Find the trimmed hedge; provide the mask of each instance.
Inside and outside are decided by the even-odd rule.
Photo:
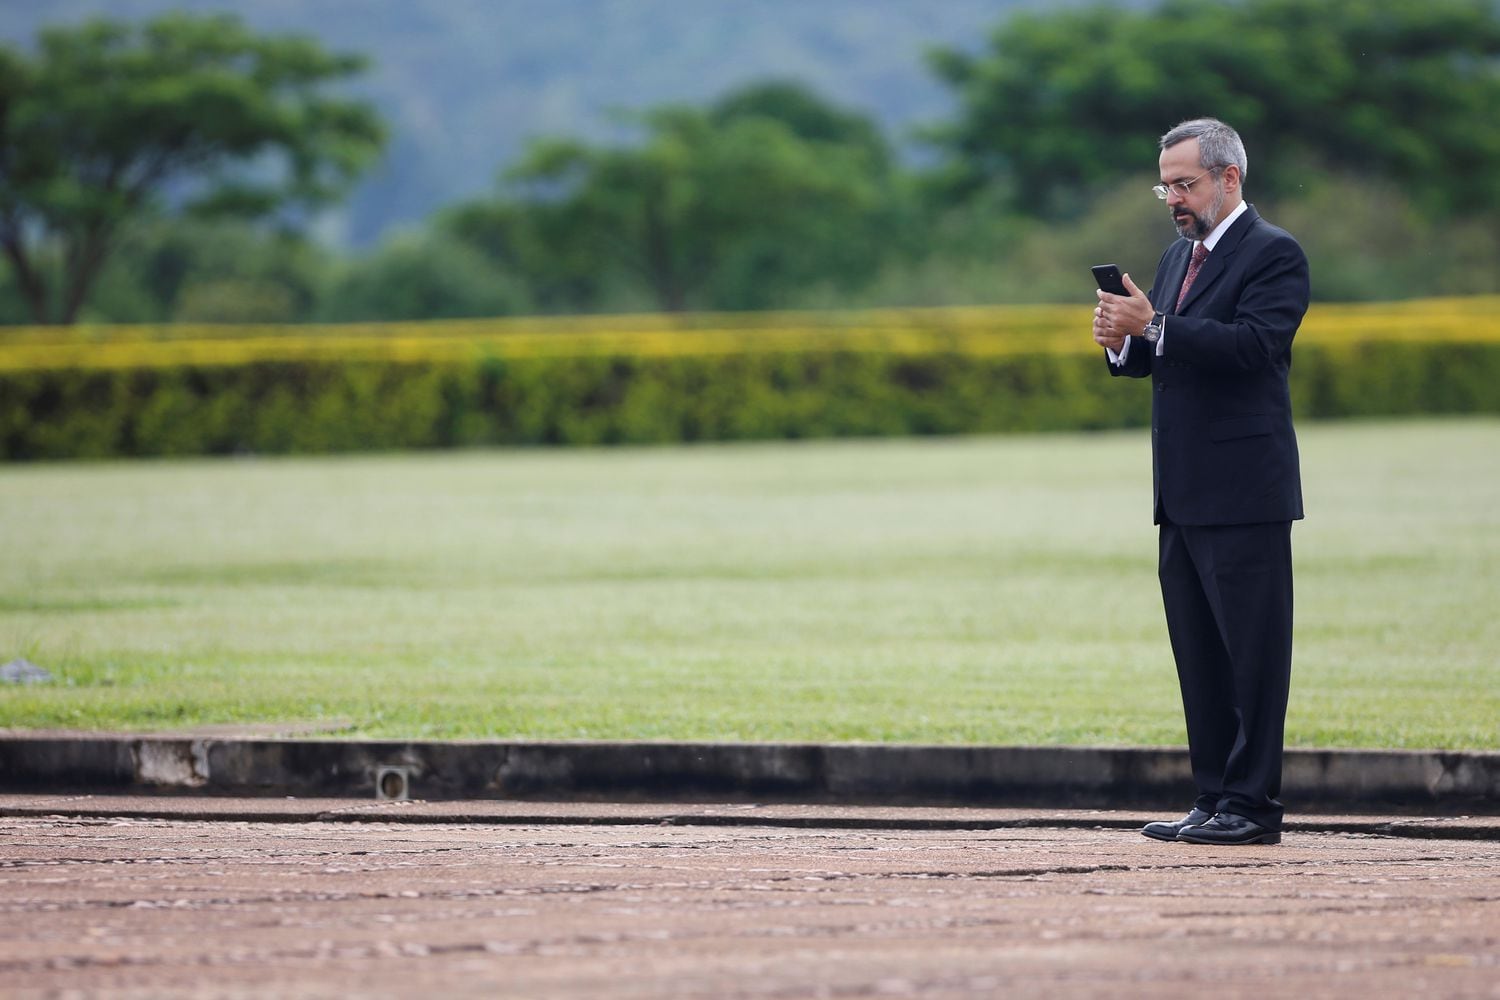
[[[20,328],[0,333],[0,456],[9,459],[379,450],[483,445],[608,444],[871,435],[945,434],[1129,427],[1149,422],[1150,395],[1134,380],[1109,379],[1088,334],[1089,311],[1074,306],[691,317],[685,320],[654,316],[315,327]],[[1500,413],[1500,300],[1492,298],[1360,306],[1315,306],[1297,340],[1293,398],[1304,417],[1329,417],[1439,413]]]

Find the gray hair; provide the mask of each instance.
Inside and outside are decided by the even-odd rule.
[[[1200,164],[1205,170],[1231,165],[1238,166],[1242,182],[1247,172],[1247,158],[1243,143],[1239,135],[1233,128],[1221,121],[1211,118],[1201,118],[1182,122],[1163,135],[1159,142],[1159,148],[1164,150],[1189,139],[1198,138],[1200,145]]]

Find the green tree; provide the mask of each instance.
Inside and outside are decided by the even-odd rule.
[[[1251,154],[1248,183],[1255,192],[1295,194],[1309,171],[1332,169],[1394,182],[1425,211],[1446,215],[1500,206],[1500,9],[1490,0],[1235,0],[1220,5],[1168,0],[1149,10],[1095,7],[1013,15],[996,30],[982,55],[937,50],[931,57],[936,73],[957,91],[962,106],[956,119],[930,134],[949,157],[941,170],[944,189],[960,201],[981,188],[998,188],[1019,211],[1061,219],[1084,209],[1088,195],[1116,181],[1122,169],[1155,161],[1155,138],[1179,120],[1205,115],[1220,117],[1241,130]]]
[[[308,320],[322,296],[333,266],[333,254],[293,229],[234,218],[176,218],[148,217],[124,225],[80,315],[79,320],[122,323],[155,322],[294,322]]]
[[[513,314],[527,311],[532,304],[520,283],[504,274],[472,246],[439,234],[423,236],[396,236],[368,258],[354,262],[329,292],[320,312],[320,318],[331,321],[379,321],[479,317]]]
[[[666,106],[631,117],[644,133],[639,144],[607,147],[563,140],[538,141],[506,176],[506,190],[498,201],[466,206],[449,215],[446,225],[499,260],[516,267],[538,286],[544,305],[567,306],[556,298],[590,298],[622,280],[645,287],[657,308],[668,311],[702,308],[747,309],[782,303],[793,289],[820,283],[851,286],[870,277],[887,249],[896,190],[887,147],[875,126],[793,85],[770,84],[734,93],[706,109]]]
[[[870,165],[879,172],[889,170],[892,151],[875,122],[865,115],[834,106],[803,85],[791,81],[772,80],[748,85],[728,93],[709,109],[709,120],[721,127],[745,119],[764,118],[780,122],[802,140],[852,147],[862,150]]]
[[[587,311],[620,301],[615,287],[624,277],[610,272],[606,254],[585,239],[573,238],[585,228],[578,208],[549,203],[529,204],[506,198],[490,198],[463,203],[439,213],[434,223],[435,234],[470,248],[484,257],[492,269],[517,276],[535,307],[551,312]]]
[[[35,56],[0,47],[0,241],[16,285],[36,322],[73,322],[127,223],[152,210],[265,216],[282,209],[323,204],[340,194],[381,149],[384,129],[367,104],[325,94],[326,85],[349,78],[363,67],[361,58],[328,53],[304,37],[257,37],[232,16],[170,14],[137,26],[105,20],[42,32]]]

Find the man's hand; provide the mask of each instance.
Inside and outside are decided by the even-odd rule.
[[[1127,337],[1139,334],[1154,316],[1154,309],[1144,293],[1135,284],[1128,274],[1123,275],[1123,281],[1130,295],[1120,296],[1101,291],[1097,292],[1099,304],[1095,311],[1093,323],[1093,336],[1096,343],[1117,353],[1121,351]]]

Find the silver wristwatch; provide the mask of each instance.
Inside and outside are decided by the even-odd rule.
[[[1163,313],[1154,313],[1152,320],[1143,328],[1142,337],[1149,343],[1156,343],[1159,339],[1163,330],[1165,317]]]

